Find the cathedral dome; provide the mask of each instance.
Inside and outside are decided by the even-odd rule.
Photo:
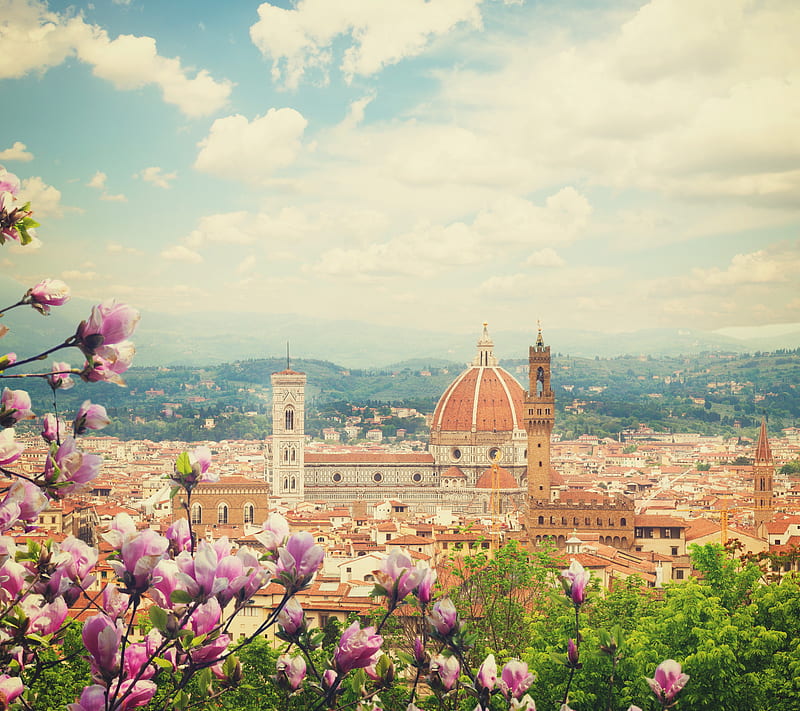
[[[510,432],[523,429],[523,408],[524,392],[517,380],[499,365],[493,353],[493,344],[484,325],[483,335],[478,343],[478,353],[471,366],[459,375],[443,393],[434,412],[431,427],[432,436],[440,432]]]
[[[521,488],[512,474],[502,467],[498,467],[497,476],[497,488],[504,490]],[[475,489],[493,489],[495,480],[493,470],[490,468],[484,471],[475,483]]]

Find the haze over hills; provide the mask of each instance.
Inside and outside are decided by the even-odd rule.
[[[408,327],[402,329],[362,322],[355,319],[325,320],[285,314],[264,314],[199,312],[187,315],[144,313],[135,337],[137,348],[136,365],[202,365],[285,355],[287,342],[293,357],[325,359],[352,368],[380,368],[414,359],[424,366],[442,361],[462,363],[472,359],[482,324],[477,320],[472,333],[451,332],[445,325],[437,332]],[[651,329],[621,333],[565,329],[545,325],[545,338],[555,352],[585,357],[612,357],[625,354],[670,356],[711,351],[740,353],[800,347],[800,329],[757,338],[737,338],[726,334],[686,329]],[[2,322],[12,330],[3,340],[4,352],[13,351],[20,357],[44,350],[72,334],[77,323],[89,315],[93,302],[75,299],[45,318],[27,309],[16,309],[5,316]],[[489,327],[499,358],[522,358],[535,337],[535,318],[530,318],[531,326],[528,330],[500,331]],[[21,294],[0,288],[2,303],[14,303]]]

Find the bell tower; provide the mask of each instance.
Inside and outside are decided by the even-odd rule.
[[[271,375],[272,393],[272,416],[273,432],[271,442],[270,475],[270,493],[272,497],[289,504],[302,502],[304,495],[304,446],[305,442],[304,425],[306,374],[287,369]]]
[[[528,497],[530,502],[551,502],[550,463],[550,439],[555,419],[555,400],[551,385],[551,362],[550,347],[544,344],[541,328],[539,325],[536,344],[529,349],[529,389],[525,392],[524,409],[524,423],[528,438],[527,462],[528,482]]]
[[[774,464],[767,434],[766,420],[762,418],[762,422],[755,454],[753,468],[753,477],[754,485],[753,492],[754,518],[756,530],[763,523],[769,522],[772,518],[774,513],[773,482]]]

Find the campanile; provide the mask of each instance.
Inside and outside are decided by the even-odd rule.
[[[536,344],[529,347],[529,389],[525,392],[524,409],[524,422],[528,437],[527,463],[528,481],[528,496],[530,502],[551,502],[550,461],[550,441],[555,419],[555,400],[551,385],[551,360],[550,347],[544,344],[541,328],[539,326]]]

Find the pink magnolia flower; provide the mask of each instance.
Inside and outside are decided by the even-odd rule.
[[[381,563],[380,570],[375,572],[381,586],[386,592],[390,607],[394,607],[401,602],[413,591],[417,588],[425,573],[422,568],[417,568],[407,553],[395,548]]]
[[[189,594],[194,598],[205,600],[218,594],[228,582],[224,578],[217,578],[218,557],[214,547],[205,540],[201,540],[193,556],[186,552],[180,554],[174,559],[179,568],[178,578]]]
[[[84,688],[78,701],[70,704],[67,711],[105,711],[106,707],[105,701],[106,699],[106,688],[98,684],[95,684]]]
[[[579,651],[575,640],[571,638],[568,640],[567,651],[567,667],[577,669],[582,666],[579,661]]]
[[[107,414],[105,407],[101,405],[91,403],[91,400],[85,400],[77,412],[73,425],[73,431],[76,436],[84,433],[89,429],[95,430],[102,429],[108,425],[111,421]]]
[[[591,577],[591,572],[584,569],[582,565],[577,561],[573,560],[570,565],[569,569],[562,571],[562,584],[566,594],[572,601],[574,605],[579,606],[584,602],[586,593],[585,589]]]
[[[173,592],[180,590],[186,591],[186,587],[181,580],[179,568],[175,561],[167,558],[164,558],[157,563],[152,572],[152,580],[149,594],[160,608],[171,610],[175,607],[171,597]]]
[[[277,617],[277,621],[280,629],[284,635],[291,638],[304,631],[306,626],[303,608],[294,596],[289,600],[279,613]]]
[[[3,673],[0,677],[0,704],[3,709],[7,709],[12,702],[22,694],[24,687],[22,680],[18,677],[13,677]]]
[[[67,424],[61,419],[57,419],[54,414],[49,413],[44,416],[43,420],[42,437],[48,443],[57,442],[61,442],[66,438],[68,431]]]
[[[367,667],[378,657],[383,639],[380,635],[375,634],[375,627],[368,627],[361,629],[359,622],[355,621],[343,632],[334,655],[334,667],[340,674],[344,674],[353,669]]]
[[[507,662],[503,668],[499,682],[499,687],[504,696],[508,699],[512,698],[519,699],[525,694],[535,679],[534,673],[529,672],[527,663],[517,659],[512,659]]]
[[[20,186],[20,180],[15,174],[11,173],[0,164],[0,193],[9,193],[13,196],[17,196]]]
[[[685,686],[689,679],[689,675],[682,672],[680,663],[671,659],[667,659],[657,666],[653,680],[647,677],[648,684],[658,700],[662,705],[669,704],[674,700],[677,695]]]
[[[89,319],[80,323],[76,331],[77,344],[87,356],[93,355],[101,346],[119,344],[128,339],[135,329],[141,316],[138,311],[127,305],[118,303],[114,301],[108,301],[93,307]]]
[[[62,496],[76,491],[96,478],[99,473],[102,459],[99,455],[85,454],[77,448],[77,441],[70,436],[64,439],[56,451],[49,456],[45,464],[45,479],[48,483],[58,485],[58,494]]]
[[[8,428],[0,431],[0,465],[7,465],[12,463],[20,457],[25,448],[23,445],[15,441],[15,433],[13,428]]]
[[[432,612],[426,617],[436,635],[446,637],[458,631],[459,626],[456,608],[449,598],[444,598],[433,605]]]
[[[293,691],[297,690],[301,686],[306,674],[307,669],[305,659],[301,656],[292,657],[287,654],[283,654],[278,657],[277,664],[277,681],[284,684]]]
[[[48,314],[51,306],[60,306],[67,302],[70,298],[70,289],[68,285],[61,280],[49,279],[45,279],[32,287],[27,291],[24,298],[37,310],[44,315]]]
[[[497,685],[497,667],[494,655],[490,653],[480,666],[476,679],[478,685],[482,688],[491,691]]]
[[[116,711],[128,711],[131,709],[147,705],[155,694],[157,687],[155,683],[149,680],[127,680],[122,682],[116,698],[122,700],[112,707]]]
[[[212,598],[205,603],[197,607],[190,617],[189,621],[192,629],[195,635],[201,635],[210,633],[216,628],[220,621],[222,614],[222,610],[220,605],[215,598]]]
[[[110,679],[119,671],[120,659],[120,649],[123,633],[121,626],[105,614],[98,614],[85,621],[82,633],[83,644],[90,653],[93,672],[105,679]]]
[[[44,636],[52,634],[59,630],[67,617],[68,611],[67,605],[63,598],[58,598],[50,603],[41,604],[42,598],[37,595],[30,595],[21,602],[21,607],[29,619],[28,632]]]
[[[17,479],[12,484],[0,505],[0,509],[6,509],[10,512],[16,511],[16,519],[30,523],[37,523],[39,514],[48,504],[48,499],[37,485],[25,480]]]
[[[5,388],[0,399],[0,427],[11,427],[18,422],[22,420],[33,419],[35,416],[31,408],[31,400],[29,394],[23,390],[13,390]]]
[[[129,340],[118,344],[104,345],[97,348],[94,354],[90,356],[79,375],[85,382],[108,382],[123,386],[125,382],[120,375],[129,369],[136,351],[134,344]]]
[[[220,634],[217,638],[209,639],[203,646],[192,649],[189,656],[195,665],[206,666],[210,666],[216,662],[226,651],[231,641],[229,635],[225,634]]]
[[[13,352],[10,352],[0,357],[0,371],[5,369],[16,363],[17,359],[17,354]],[[0,334],[1,338],[4,334]]]
[[[170,549],[178,553],[191,550],[191,533],[188,519],[183,518],[179,518],[167,529],[166,536],[170,543]]]
[[[130,596],[122,592],[113,584],[109,584],[104,588],[101,601],[101,607],[106,614],[113,619],[121,618],[129,607],[130,601]]]
[[[455,656],[446,657],[443,655],[437,655],[431,659],[430,666],[430,673],[433,681],[439,683],[445,691],[450,691],[455,687],[460,675],[460,665],[458,660]]]
[[[288,523],[284,517],[274,512],[269,514],[267,519],[262,526],[263,530],[255,535],[256,539],[261,543],[268,552],[276,553],[278,548],[284,544],[289,534],[289,527]]]
[[[51,374],[47,378],[47,382],[53,390],[60,389],[66,390],[74,387],[74,382],[70,376],[71,366],[65,362],[53,362],[51,369]]]
[[[152,573],[157,564],[164,556],[169,544],[168,540],[151,529],[145,529],[124,542],[120,550],[121,561],[109,561],[125,584],[129,593],[141,593],[148,589],[152,581]]]
[[[156,670],[152,664],[147,664],[149,657],[148,645],[144,642],[137,642],[126,646],[122,667],[123,676],[127,678],[135,678],[138,674],[140,678],[148,679],[154,676]]]
[[[519,700],[512,697],[509,708],[509,711],[536,711],[536,706],[534,700],[527,694]]]
[[[0,567],[0,601],[7,603],[16,601],[18,597],[23,591],[31,575],[30,571],[12,558],[8,558]]]
[[[415,637],[413,645],[413,658],[416,666],[422,667],[424,665],[426,657],[426,652],[423,640],[419,637]]]
[[[276,568],[276,581],[285,586],[288,590],[297,591],[308,585],[321,564],[324,556],[324,549],[320,546],[315,544],[313,536],[307,532],[299,532],[291,535],[287,541],[286,546],[278,549],[278,560]]]
[[[424,569],[424,573],[415,591],[416,596],[422,605],[426,605],[431,602],[432,596],[433,586],[437,578],[437,573],[435,569],[430,567]]]

